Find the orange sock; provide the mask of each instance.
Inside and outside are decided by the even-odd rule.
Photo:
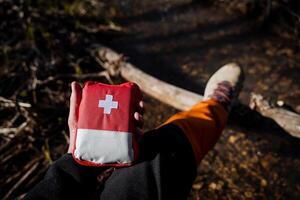
[[[178,113],[169,118],[164,124],[172,123],[180,127],[185,134],[189,140],[193,148],[197,164],[199,166],[200,162],[210,149],[215,145],[221,134],[226,124],[228,116],[228,113],[224,107],[219,103],[215,100],[211,99],[204,101],[200,102],[191,108],[190,110]]]

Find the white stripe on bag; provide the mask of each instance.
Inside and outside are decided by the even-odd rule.
[[[74,154],[77,159],[89,161],[99,164],[110,163],[123,163],[121,164],[132,162],[134,159],[134,153],[132,145],[132,133],[125,132],[111,131],[104,130],[82,129],[77,130],[76,144],[76,148]]]

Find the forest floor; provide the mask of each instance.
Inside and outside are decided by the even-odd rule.
[[[48,166],[65,152],[67,147],[67,117],[70,92],[69,85],[72,80],[84,82],[87,78],[81,78],[83,74],[99,72],[103,70],[88,53],[91,46],[98,43],[104,44],[128,57],[128,61],[134,64],[144,71],[160,79],[186,89],[202,94],[206,83],[212,73],[227,62],[236,62],[242,66],[246,75],[245,86],[239,98],[243,104],[248,105],[250,92],[257,92],[273,102],[282,101],[296,112],[300,112],[300,52],[296,42],[276,34],[269,28],[261,28],[256,20],[245,16],[245,7],[241,4],[228,6],[224,5],[204,5],[195,1],[180,0],[170,1],[146,1],[135,2],[128,1],[112,1],[101,3],[93,1],[76,1],[72,3],[33,3],[29,1],[17,1],[13,4],[9,1],[0,1],[0,55],[0,97],[15,101],[28,103],[29,106],[15,106],[0,98],[0,197],[20,197],[42,178]],[[198,169],[198,175],[193,185],[189,199],[300,199],[300,141],[287,135],[284,131],[258,116],[248,116],[247,111],[231,116],[228,126],[215,147],[204,159]],[[177,111],[145,95],[146,112],[145,117],[145,131],[157,126]],[[94,80],[108,82],[104,77],[93,77]],[[123,82],[122,78],[113,78],[114,83]]]

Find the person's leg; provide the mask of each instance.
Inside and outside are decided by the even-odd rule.
[[[203,101],[200,102],[187,111],[176,114],[167,120],[164,124],[174,124],[181,128],[188,139],[193,148],[197,165],[198,165],[203,158],[207,153],[215,144],[220,136],[227,122],[228,114],[242,87],[244,76],[241,68],[235,64],[231,63],[226,65],[221,68],[211,77],[206,86]]]
[[[114,171],[110,177],[108,178],[100,195],[100,199],[108,199],[112,200],[117,199],[128,199],[132,200],[139,199],[147,200],[162,199],[185,199],[188,195],[196,174],[196,166],[192,148],[189,142],[179,127],[172,124],[168,124],[152,131],[145,133],[140,142],[140,153],[141,157],[139,163],[127,168],[118,169]]]
[[[227,122],[228,112],[220,103],[213,99],[203,101],[197,104],[187,111],[176,114],[167,120],[165,124],[174,124],[181,128],[184,133],[188,139],[193,149],[195,157],[196,162],[197,166],[203,158],[207,153],[215,144],[220,136]]]
[[[242,75],[241,69],[234,64],[230,64],[223,67],[212,76],[207,85],[204,96],[204,101],[197,104],[187,111],[176,114],[166,121],[162,126],[147,133],[143,137],[140,144],[141,152],[141,159],[140,163],[130,167],[116,170],[107,181],[101,195],[101,199],[186,199],[196,174],[197,166],[208,151],[214,146],[226,124],[229,109],[232,102],[238,93]]]

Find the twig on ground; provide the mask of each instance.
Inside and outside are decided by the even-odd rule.
[[[6,135],[6,137],[9,133],[13,133],[13,136],[11,138],[15,137],[27,126],[28,122],[23,122],[20,126],[13,128],[0,128],[0,134]]]
[[[6,199],[13,193],[20,188],[21,185],[27,180],[29,176],[33,174],[38,167],[39,166],[39,162],[35,162],[37,163],[33,163],[27,171],[19,180],[6,194],[4,197],[4,199]]]
[[[34,164],[39,162],[43,157],[42,153],[41,155],[39,155],[35,158],[31,160],[19,171],[11,176],[10,176],[6,179],[4,184],[9,184],[16,180],[17,179],[23,174],[30,168],[30,166],[34,165]]]
[[[15,102],[9,99],[7,99],[3,97],[0,96],[0,106],[5,107],[16,107],[16,105],[17,105],[21,107],[30,108],[31,106],[31,104],[27,103],[19,102]]]
[[[16,147],[18,148],[11,148],[4,153],[0,155],[0,165],[2,166],[8,161],[15,156],[24,151],[24,149],[20,148]]]

